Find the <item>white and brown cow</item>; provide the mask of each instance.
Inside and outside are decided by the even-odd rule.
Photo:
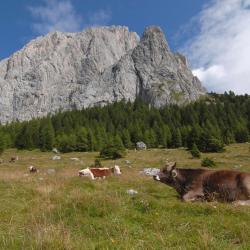
[[[79,171],[79,176],[82,177],[88,177],[93,180],[97,178],[104,178],[113,174],[116,175],[120,175],[121,173],[120,167],[117,165],[113,166],[115,167],[109,168],[89,168],[83,169]]]
[[[238,171],[232,170],[221,170],[199,169],[190,169],[176,168],[176,162],[168,163],[168,161],[163,168],[158,174],[154,176],[154,179],[170,186],[174,188],[178,193],[183,201],[207,200],[208,201],[216,199],[226,202],[234,202],[235,205],[250,205],[250,173],[246,173]]]
[[[13,163],[19,160],[18,156],[12,156],[9,162]]]
[[[38,171],[36,167],[35,169],[35,167],[31,165],[32,166],[28,166],[30,167],[28,168],[30,173],[37,173]]]

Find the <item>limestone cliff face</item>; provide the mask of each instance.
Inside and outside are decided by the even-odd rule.
[[[28,120],[34,117],[44,116],[49,113],[54,113],[59,110],[66,110],[104,104],[123,99],[132,101],[139,96],[155,106],[160,106],[170,103],[184,103],[195,100],[206,92],[198,79],[193,76],[187,65],[185,57],[180,54],[173,54],[170,50],[161,29],[157,27],[147,27],[141,39],[133,32],[129,32],[128,27],[110,27],[103,27],[91,28],[79,33],[70,33],[54,32],[31,41],[22,49],[15,53],[11,57],[0,62],[0,121],[4,123],[15,120]]]

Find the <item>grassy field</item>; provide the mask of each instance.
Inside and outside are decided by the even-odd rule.
[[[4,162],[0,166],[0,249],[123,249],[250,249],[250,207],[234,207],[230,204],[214,203],[182,203],[176,196],[176,192],[171,188],[158,182],[154,182],[151,177],[144,176],[139,172],[145,167],[160,167],[166,159],[177,161],[178,167],[199,167],[201,160],[191,158],[189,153],[183,149],[172,150],[158,149],[141,152],[130,151],[124,159],[113,161],[103,161],[104,166],[120,165],[123,172],[122,176],[92,181],[77,176],[78,170],[88,166],[93,163],[97,153],[77,153],[61,154],[62,159],[57,161],[50,160],[54,153],[44,153],[37,151],[24,151],[8,150],[3,155]],[[209,156],[217,163],[217,168],[234,168],[250,172],[250,157],[249,144],[237,144],[227,147],[225,153],[215,154],[203,154],[202,158]],[[28,165],[33,165],[41,171],[36,174],[29,174],[27,169]],[[9,163],[10,156],[18,155],[20,160],[15,163]],[[138,191],[137,195],[130,195],[125,192],[131,188]],[[78,157],[81,161],[71,161],[70,157]],[[47,173],[50,168],[55,169],[55,173]],[[131,167],[125,164],[126,159],[131,162]]]

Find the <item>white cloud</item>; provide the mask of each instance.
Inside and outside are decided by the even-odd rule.
[[[43,0],[44,4],[39,6],[32,6],[28,7],[30,12],[36,21],[31,25],[34,31],[39,34],[45,34],[52,31],[72,32],[81,31],[85,26],[101,25],[106,24],[111,18],[111,12],[104,10],[98,10],[95,12],[88,15],[85,20],[77,13],[71,1],[72,0]]]
[[[199,14],[196,18],[196,24],[198,21],[199,31],[190,41],[188,41],[184,49],[184,53],[188,55],[195,70],[192,72],[200,78],[207,89],[211,91],[223,92],[225,91],[232,90],[239,94],[250,93],[250,0],[212,0]]]
[[[92,14],[90,14],[89,19],[89,21],[92,26],[96,26],[105,24],[109,22],[111,18],[111,11],[109,10],[99,10]]]
[[[77,31],[81,29],[82,21],[81,17],[77,15],[71,2],[69,1],[47,0],[44,1],[44,6],[30,7],[28,8],[35,19],[39,20],[32,25],[34,30],[40,34],[45,34],[51,31]]]

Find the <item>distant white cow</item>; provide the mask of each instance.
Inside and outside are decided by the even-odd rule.
[[[87,168],[79,171],[79,176],[82,177],[89,177],[93,180],[99,177],[100,178],[104,178],[113,174],[116,175],[121,175],[121,171],[119,166],[117,165],[113,166],[115,167],[109,168]]]

